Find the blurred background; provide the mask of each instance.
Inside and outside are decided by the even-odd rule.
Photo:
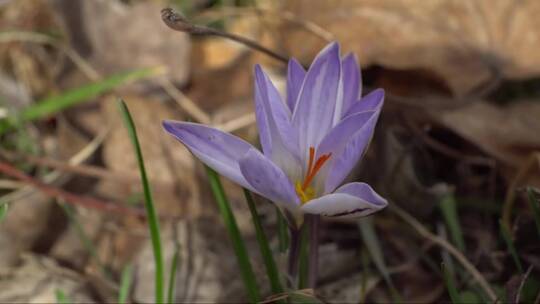
[[[154,273],[151,250],[136,159],[115,101],[120,97],[126,101],[136,124],[161,223],[166,265],[179,252],[175,300],[186,302],[238,302],[246,299],[232,248],[206,181],[204,169],[182,145],[163,132],[160,121],[167,118],[211,124],[257,144],[253,104],[253,64],[261,63],[284,93],[286,66],[281,62],[232,41],[212,36],[192,36],[169,29],[161,20],[160,9],[170,6],[182,12],[190,22],[245,36],[285,56],[297,58],[306,67],[323,46],[332,41],[340,41],[343,53],[355,52],[362,67],[363,95],[380,86],[386,90],[385,105],[369,152],[349,179],[367,181],[390,201],[390,208],[366,219],[322,222],[318,297],[329,302],[391,302],[438,303],[450,301],[444,278],[452,278],[464,302],[493,302],[493,295],[502,302],[540,302],[540,215],[534,212],[535,187],[540,187],[540,1],[532,0],[175,0],[0,0],[0,197],[2,220],[0,224],[0,302],[55,302],[64,297],[76,302],[116,302],[122,272],[133,278],[128,300],[135,303],[153,301]],[[239,186],[224,182],[266,296],[270,296],[249,213]],[[257,204],[273,246],[277,246],[275,208],[260,198]],[[280,265],[285,265],[285,254],[275,254]]]

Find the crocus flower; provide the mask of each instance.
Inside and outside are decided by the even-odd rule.
[[[201,161],[222,175],[242,186],[272,201],[298,218],[304,213],[317,214],[329,217],[355,217],[368,215],[385,207],[388,203],[366,183],[356,182],[340,185],[363,155],[370,141],[383,104],[384,90],[378,89],[361,98],[361,76],[355,56],[351,54],[341,59],[339,43],[331,43],[318,54],[307,72],[295,59],[290,60],[288,66],[286,103],[281,97],[278,91],[259,65],[255,66],[255,111],[262,152],[242,139],[208,126],[188,122],[164,121],[163,125],[166,131],[183,143]]]

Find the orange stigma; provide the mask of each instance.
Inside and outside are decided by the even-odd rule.
[[[332,153],[330,153],[322,155],[314,162],[315,154],[315,149],[312,147],[309,148],[309,153],[308,170],[305,178],[301,188],[304,192],[308,187],[313,179],[320,170],[327,160],[330,159]]]

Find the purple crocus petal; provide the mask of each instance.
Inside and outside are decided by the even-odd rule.
[[[250,144],[239,138],[232,135],[204,125],[194,123],[173,121],[164,121],[163,124],[164,129],[181,142],[199,159],[204,163],[222,175],[230,179],[243,187],[253,190],[253,187],[246,180],[240,170],[239,161],[249,150],[253,148]]]
[[[298,100],[293,115],[292,122],[294,127],[298,132],[300,150],[302,158],[307,165],[309,147],[316,147],[324,135],[329,131],[333,124],[334,111],[337,103],[342,101],[337,100],[340,93],[339,86],[340,88],[341,63],[339,55],[339,44],[333,43],[323,49],[317,56],[308,71],[299,94]]]
[[[271,157],[272,153],[272,135],[270,129],[268,118],[268,115],[265,109],[266,105],[266,102],[264,102],[263,97],[260,90],[256,84],[255,89],[255,112],[257,125],[259,136],[259,141],[260,141],[263,153],[269,157]]]
[[[332,159],[331,168],[326,176],[325,189],[326,193],[332,192],[336,187],[340,185],[362,156],[372,138],[376,123],[379,117],[380,111],[374,111],[373,115],[363,124],[361,128],[356,131],[348,140],[338,153],[332,154]],[[371,113],[369,112],[360,112],[349,117],[361,117],[365,113]]]
[[[264,154],[275,160],[277,156],[287,158],[294,157],[299,158],[299,152],[297,134],[290,121],[290,112],[282,100],[279,93],[270,80],[259,65],[255,65],[255,92],[256,112],[259,130]]]
[[[325,136],[317,148],[317,154],[315,158],[316,159],[322,155],[332,153],[335,157],[339,151],[340,152],[354,135],[361,130],[364,125],[369,122],[373,116],[377,115],[376,111],[368,111],[364,112],[356,113],[347,117],[341,121]]]
[[[294,110],[302,84],[304,80],[306,73],[305,69],[302,66],[297,60],[293,58],[293,59],[289,60],[287,74],[287,104],[292,114]]]
[[[350,108],[347,111],[344,117],[351,115],[355,113],[374,110],[379,110],[382,108],[384,101],[384,97],[385,93],[384,90],[379,88],[371,92],[362,98],[358,101],[354,102]]]
[[[250,149],[239,162],[241,172],[245,178],[256,192],[276,203],[286,208],[294,210],[299,203],[299,200],[292,183],[281,169],[256,149]]]
[[[356,57],[353,53],[349,53],[342,61],[343,79],[343,103],[342,114],[346,113],[351,105],[358,100],[361,93],[361,76],[358,63]]]
[[[339,188],[335,192],[307,202],[306,204],[302,205],[301,210],[306,213],[315,214],[319,214],[328,217],[332,217],[347,218],[367,216],[386,207],[388,202],[374,191],[368,184],[356,182],[347,184]]]

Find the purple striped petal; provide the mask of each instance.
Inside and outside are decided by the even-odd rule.
[[[343,103],[342,114],[346,113],[352,104],[358,100],[361,95],[361,76],[359,67],[356,56],[352,53],[351,53],[345,57],[342,62],[343,78]]]
[[[253,190],[253,188],[246,180],[240,170],[239,161],[253,146],[241,139],[232,135],[204,125],[194,123],[173,121],[164,121],[163,126],[165,130],[185,145],[197,158],[220,174],[230,179],[243,187]]]
[[[306,72],[302,66],[297,60],[293,58],[293,59],[289,60],[287,74],[287,104],[292,114],[294,110],[302,84],[305,78]]]
[[[385,93],[383,89],[376,89],[365,96],[358,101],[354,102],[348,110],[344,116],[344,117],[360,112],[376,110],[380,110],[382,108],[384,101],[384,97]]]
[[[373,113],[367,121],[363,123],[362,127],[349,137],[347,141],[338,152],[332,155],[332,160],[331,167],[326,177],[325,190],[326,193],[331,192],[342,183],[345,178],[361,158],[371,140],[380,112],[379,110],[374,112],[363,112],[355,114],[347,118],[343,122],[343,129],[348,129],[345,123],[351,119],[358,119],[359,123],[362,123],[364,118],[365,113]]]
[[[283,102],[279,93],[270,80],[259,65],[255,65],[255,92],[256,112],[258,125],[261,137],[261,142],[264,154],[274,160],[278,158],[289,158],[294,157],[298,158],[299,153],[297,133],[293,128],[290,121],[290,112]]]
[[[250,149],[243,158],[239,161],[240,170],[245,178],[256,192],[276,203],[286,208],[293,210],[298,206],[299,200],[293,185],[284,172],[271,161],[255,149]]]
[[[259,136],[259,141],[260,141],[263,153],[269,157],[271,157],[272,153],[272,136],[269,124],[268,115],[266,109],[266,103],[259,87],[256,82],[254,91],[255,99],[255,112],[257,125]]]
[[[326,135],[318,146],[316,160],[321,155],[331,153],[336,157],[336,153],[340,152],[354,135],[356,132],[360,131],[365,124],[372,121],[369,119],[378,114],[374,111],[368,111],[364,112],[356,113],[347,117],[341,121]]]
[[[306,164],[309,154],[309,147],[316,147],[326,133],[329,131],[333,124],[333,118],[336,104],[342,102],[337,100],[340,94],[341,61],[339,55],[339,45],[336,43],[332,43],[322,50],[317,56],[308,71],[301,89],[295,109],[293,113],[292,123],[298,134],[301,156]]]
[[[328,217],[332,217],[347,218],[367,216],[386,207],[388,202],[378,194],[368,185],[364,183],[355,182],[344,185],[331,194],[326,195],[314,200],[309,201],[301,207],[301,211],[312,214],[319,214]]]

